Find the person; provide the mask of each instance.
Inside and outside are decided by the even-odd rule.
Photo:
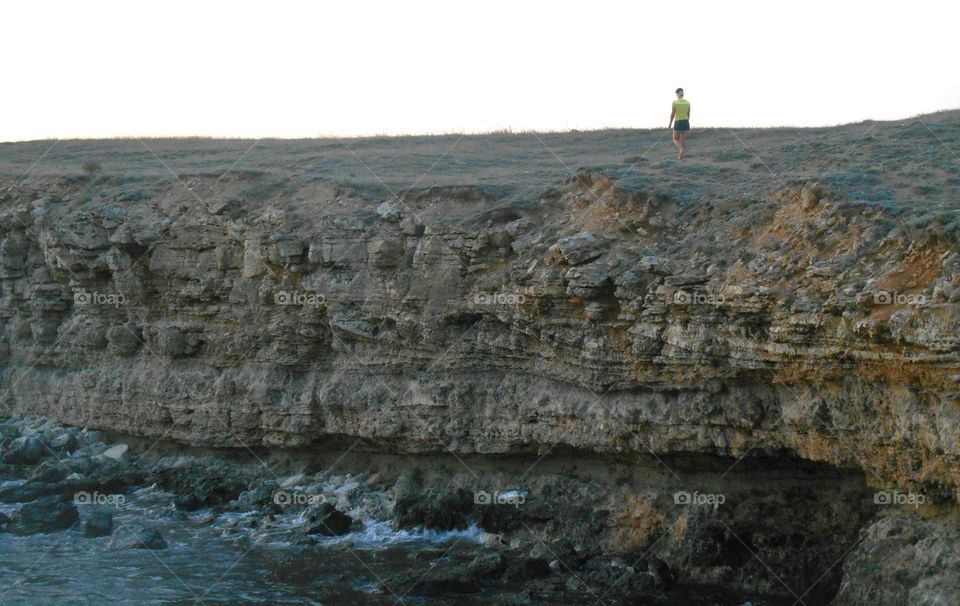
[[[673,141],[678,150],[677,159],[682,160],[685,151],[686,137],[689,130],[690,102],[684,99],[684,92],[682,88],[677,88],[676,93],[677,99],[673,101],[670,119],[670,124],[668,127],[672,126],[673,132]]]

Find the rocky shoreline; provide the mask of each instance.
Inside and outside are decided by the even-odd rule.
[[[919,525],[900,510],[883,512],[869,506],[870,491],[853,476],[842,482],[800,460],[791,479],[783,469],[767,470],[773,480],[766,488],[760,467],[722,477],[726,493],[707,500],[708,493],[693,493],[686,504],[651,498],[654,489],[671,490],[670,473],[642,467],[634,478],[625,471],[639,464],[602,460],[605,476],[589,466],[579,471],[551,461],[522,479],[505,460],[494,466],[448,468],[457,462],[426,459],[419,465],[366,454],[332,453],[326,463],[315,453],[176,454],[176,444],[115,443],[103,432],[68,427],[46,419],[12,418],[0,423],[0,502],[21,505],[0,518],[1,530],[16,535],[71,532],[105,540],[103,548],[165,550],[169,543],[161,531],[147,523],[114,526],[112,512],[146,488],[161,492],[170,524],[220,525],[223,535],[257,534],[254,544],[278,542],[298,547],[349,550],[356,540],[375,527],[405,533],[449,534],[477,547],[471,553],[450,557],[446,548],[419,549],[408,570],[378,578],[375,593],[448,599],[496,591],[501,604],[561,603],[671,604],[687,592],[721,592],[716,604],[827,604],[838,594],[835,604],[891,603],[942,604],[956,594],[960,560],[951,550],[960,535],[931,518]],[[614,493],[611,481],[635,497],[630,516],[604,508]],[[903,579],[906,572],[913,576],[899,587],[876,577]],[[922,567],[905,560],[898,565],[890,556],[913,557]],[[679,470],[704,466],[671,461]],[[364,469],[355,473],[337,473],[337,469]],[[709,488],[709,478],[700,476],[701,487]],[[635,483],[643,476],[646,493]],[[753,484],[747,492],[738,482]]]

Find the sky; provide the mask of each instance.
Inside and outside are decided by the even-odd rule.
[[[801,2],[671,1],[444,1],[242,2],[156,0],[68,2],[33,0],[0,5],[0,63],[5,81],[0,99],[0,141],[85,137],[160,136],[300,137],[463,132],[590,129],[612,127],[667,127],[674,88],[683,87],[691,102],[691,126],[807,126],[899,118],[960,106],[960,78],[956,77],[958,5],[954,2],[806,1]]]

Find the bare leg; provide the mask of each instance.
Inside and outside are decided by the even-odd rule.
[[[682,159],[685,151],[686,139],[687,132],[681,132],[680,135],[679,148],[678,159]]]
[[[677,147],[678,153],[677,159],[680,159],[682,151],[682,143],[681,141],[682,133],[675,130],[673,132],[673,144]]]

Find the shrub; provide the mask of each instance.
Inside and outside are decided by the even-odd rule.
[[[97,159],[93,158],[89,158],[83,163],[82,167],[85,172],[90,175],[97,172],[101,169],[101,163]]]

